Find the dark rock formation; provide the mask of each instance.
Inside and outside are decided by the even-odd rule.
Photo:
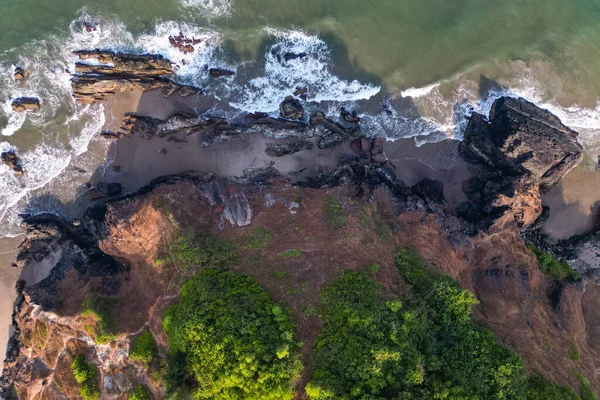
[[[345,107],[342,107],[340,111],[340,116],[345,122],[352,123],[359,123],[360,119],[357,115],[356,111],[349,112]]]
[[[230,69],[218,68],[209,68],[208,71],[210,76],[214,78],[225,77],[227,77],[235,75],[235,71],[229,70]]]
[[[40,102],[38,98],[28,97],[21,97],[13,100],[11,104],[12,109],[17,112],[34,111],[40,109]]]
[[[120,135],[136,135],[146,139],[156,136],[163,137],[169,136],[169,140],[182,140],[177,138],[171,139],[174,135],[199,135],[202,145],[208,146],[218,143],[245,140],[249,134],[261,134],[268,138],[279,139],[296,138],[303,141],[316,137],[320,138],[319,143],[319,148],[331,147],[348,140],[352,140],[360,137],[360,129],[357,125],[350,128],[346,128],[326,118],[323,113],[317,112],[311,118],[309,124],[299,121],[292,121],[285,119],[274,118],[262,113],[249,114],[232,124],[220,117],[208,116],[200,118],[194,115],[177,113],[165,120],[161,120],[149,117],[129,114],[125,117]]]
[[[299,100],[296,99],[289,95],[280,105],[280,114],[283,118],[292,119],[302,119],[304,111],[302,105]]]
[[[92,64],[80,62],[76,63],[75,72],[71,79],[74,97],[81,103],[90,104],[104,99],[116,93],[137,90],[144,91],[162,89],[166,96],[179,91],[184,95],[189,95],[193,93],[199,93],[200,89],[179,85],[163,76],[174,74],[174,66],[170,61],[159,55],[115,53],[111,51],[97,50],[81,50],[73,52],[83,61],[92,59],[97,60],[99,64]]]
[[[13,74],[13,78],[16,80],[24,80],[25,78],[25,73],[24,69],[20,67],[16,67],[14,72]]]
[[[202,42],[200,39],[192,38],[185,37],[181,31],[178,36],[169,36],[169,42],[172,47],[178,48],[181,52],[185,54],[193,52],[195,50],[194,46]]]
[[[293,154],[303,150],[312,150],[314,146],[311,142],[302,140],[294,140],[284,143],[271,143],[267,144],[265,151],[266,154],[272,157],[281,157],[287,155]]]
[[[525,100],[505,97],[496,100],[490,113],[489,122],[481,115],[475,114],[471,117],[459,150],[462,157],[471,164],[475,177],[462,184],[470,203],[462,204],[459,208],[459,214],[475,223],[481,229],[487,229],[497,222],[499,226],[516,223],[521,228],[534,222],[542,212],[540,192],[552,187],[569,171],[582,160],[582,149],[577,140],[577,134],[562,124],[557,117]]]
[[[1,161],[10,168],[14,170],[18,174],[23,174],[24,172],[22,165],[21,159],[19,158],[14,150],[9,150],[11,151],[2,152],[0,156]]]

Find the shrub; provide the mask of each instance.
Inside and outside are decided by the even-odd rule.
[[[71,367],[75,380],[82,385],[80,392],[80,396],[85,400],[95,400],[99,399],[100,395],[96,379],[97,374],[96,367],[91,363],[87,363],[82,355],[77,355],[72,362]]]
[[[327,225],[334,229],[339,229],[346,226],[347,221],[340,204],[331,196],[326,196],[324,199],[323,211],[324,215],[324,219]]]
[[[102,344],[114,340],[116,327],[118,322],[113,313],[114,308],[118,305],[119,301],[118,299],[94,296],[87,299],[82,305],[82,316],[93,316],[97,321],[98,331],[96,337],[96,342]]]
[[[171,357],[167,382],[170,392],[191,390],[193,399],[230,399],[237,398],[260,399],[291,399],[293,386],[299,377],[302,368],[299,358],[298,346],[294,339],[295,326],[291,323],[288,313],[271,300],[265,291],[249,277],[225,270],[207,269],[185,283],[181,290],[181,300],[167,309],[163,319],[163,326],[167,335]],[[194,382],[184,389],[185,382]]]
[[[150,400],[151,398],[150,394],[147,388],[146,388],[142,385],[138,385],[133,392],[128,395],[127,399],[130,400]]]
[[[433,270],[414,251],[403,249],[396,254],[396,264],[414,290],[414,298],[409,300],[410,307],[404,309],[398,300],[382,301],[379,284],[366,274],[348,271],[321,292],[323,327],[315,344],[315,372],[305,391],[311,400],[338,399],[428,399],[505,400],[578,399],[569,390],[556,387],[539,377],[527,378],[520,357],[496,341],[491,332],[479,326],[472,320],[471,309],[476,302],[474,296],[449,277]],[[582,396],[589,387],[582,379]]]
[[[154,357],[156,352],[156,345],[153,337],[150,331],[146,329],[137,337],[133,340],[130,350],[130,359],[136,361],[140,362],[147,366],[148,366]]]
[[[215,238],[211,236],[196,236],[185,234],[180,234],[170,243],[165,252],[165,256],[161,258],[161,260],[185,269],[200,265],[207,267],[225,267],[236,264],[240,259],[233,243],[225,239]]]
[[[299,257],[303,254],[302,253],[300,250],[294,249],[289,249],[291,250],[287,250],[282,253],[282,257],[285,259]]]
[[[575,282],[581,280],[582,276],[571,268],[568,264],[557,260],[549,253],[538,249],[531,244],[527,246],[536,256],[538,260],[540,268],[545,275],[552,279],[555,279],[561,281]]]

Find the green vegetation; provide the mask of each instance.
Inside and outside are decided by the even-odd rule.
[[[369,266],[369,269],[371,273],[375,274],[379,271],[380,267],[378,264],[374,263]]]
[[[578,399],[570,390],[558,388],[538,377],[527,377],[520,357],[497,342],[491,332],[474,323],[471,316],[471,307],[477,302],[473,295],[449,277],[433,270],[414,252],[403,248],[396,256],[397,265],[407,281],[413,286],[414,296],[405,308],[399,300],[382,301],[380,285],[366,274],[346,271],[340,279],[328,286],[321,292],[323,327],[315,345],[316,364],[312,379],[306,390],[310,400],[335,399],[432,399],[459,400],[517,399],[521,400]],[[585,386],[582,380],[582,399]]]
[[[271,234],[267,228],[261,227],[256,227],[251,233],[248,238],[247,242],[243,245],[241,247],[246,250],[257,249],[263,249],[267,247],[269,243],[271,238]]]
[[[291,250],[287,250],[282,253],[282,257],[285,259],[287,259],[296,257],[300,257],[302,254],[303,253],[299,250],[295,249],[289,249]]]
[[[146,366],[148,366],[155,356],[156,352],[156,344],[152,335],[150,331],[146,329],[133,341],[130,350],[130,360],[138,361],[142,363]]]
[[[151,398],[150,394],[147,388],[146,388],[142,385],[138,385],[133,392],[128,395],[127,399],[130,400],[150,400]]]
[[[167,309],[163,319],[163,326],[167,334],[171,357],[167,379],[168,388],[172,398],[219,399],[291,399],[293,386],[299,378],[302,368],[299,358],[298,345],[294,339],[295,326],[291,323],[288,313],[271,300],[265,291],[249,277],[225,270],[207,269],[185,283],[181,290],[181,300]]]
[[[114,308],[118,305],[118,299],[94,296],[87,299],[82,305],[82,316],[93,316],[97,321],[97,326],[98,330],[96,336],[96,342],[100,344],[107,343],[113,340],[115,336],[115,331],[118,321],[114,316],[113,313]]]
[[[82,385],[80,392],[80,396],[85,400],[96,400],[100,398],[100,394],[97,381],[97,371],[95,366],[91,363],[87,363],[83,355],[77,355],[74,359],[71,365],[71,369],[74,377],[77,382]]]
[[[529,244],[528,247],[536,256],[538,260],[540,268],[545,275],[552,279],[555,279],[561,281],[575,282],[581,280],[582,276],[576,272],[566,263],[556,260],[550,253],[540,250]]]
[[[163,255],[157,262],[161,264],[165,263],[186,269],[201,265],[207,267],[221,268],[233,265],[239,262],[239,256],[236,250],[236,246],[229,240],[217,238],[210,236],[197,236],[186,234],[179,234],[163,251]]]
[[[324,215],[324,219],[327,225],[334,229],[339,229],[347,225],[346,217],[344,214],[340,204],[331,196],[326,196],[324,199],[323,211]]]

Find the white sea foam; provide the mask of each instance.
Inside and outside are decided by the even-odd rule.
[[[142,35],[135,41],[134,48],[140,52],[148,52],[162,55],[178,65],[178,69],[176,74],[180,81],[201,85],[208,75],[206,66],[215,67],[228,67],[218,60],[217,54],[221,40],[220,35],[216,32],[212,30],[195,26],[181,22],[169,21],[158,23],[153,32]],[[193,45],[195,51],[185,54],[177,48],[173,47],[169,41],[169,36],[177,36],[181,34],[188,39],[196,39],[200,41],[198,44]]]
[[[209,19],[209,20],[222,17],[226,17],[230,16],[233,11],[233,6],[234,4],[233,0],[180,0],[181,4],[186,7],[200,10],[205,18]]]
[[[433,89],[437,88],[440,84],[441,83],[436,83],[430,85],[418,88],[413,87],[405,90],[401,91],[401,96],[404,97],[409,97],[416,98],[425,96],[429,94]]]
[[[316,102],[329,101],[337,101],[342,102],[369,99],[380,91],[380,87],[369,84],[363,84],[357,81],[345,81],[334,75],[331,70],[332,63],[330,50],[326,43],[317,37],[298,30],[287,31],[267,29],[267,32],[275,37],[277,41],[267,49],[265,56],[264,75],[251,80],[234,91],[234,100],[230,101],[233,106],[249,112],[255,111],[268,112],[276,110],[280,102],[287,96],[292,94],[298,86],[308,88],[307,100]]]

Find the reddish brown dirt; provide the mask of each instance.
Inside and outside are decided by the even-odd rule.
[[[345,186],[329,189],[298,188],[281,179],[267,187],[244,192],[252,208],[252,224],[242,227],[232,226],[226,220],[219,230],[223,205],[211,206],[205,196],[192,185],[181,183],[157,188],[150,193],[112,205],[107,217],[108,235],[101,245],[102,249],[129,266],[129,272],[124,274],[116,313],[119,317],[119,333],[134,334],[147,324],[159,344],[162,355],[166,354],[166,338],[161,326],[162,314],[167,306],[177,300],[179,288],[184,280],[199,270],[201,266],[185,270],[156,261],[177,232],[202,232],[229,239],[243,246],[257,227],[265,228],[272,234],[266,248],[240,249],[240,262],[233,270],[251,275],[278,301],[289,309],[298,326],[298,340],[303,343],[302,353],[305,370],[298,388],[299,399],[314,367],[310,351],[320,328],[318,314],[320,290],[347,269],[372,273],[382,285],[383,296],[407,296],[410,290],[394,265],[393,254],[401,246],[410,246],[435,267],[460,281],[465,288],[474,292],[481,303],[474,309],[475,318],[495,333],[498,339],[521,354],[530,370],[535,370],[557,384],[579,388],[573,371],[577,369],[587,377],[595,388],[600,388],[600,377],[596,376],[600,333],[599,289],[595,284],[566,284],[557,306],[553,308],[548,297],[550,285],[539,269],[536,260],[515,232],[507,231],[473,238],[471,246],[456,248],[448,243],[434,216],[420,213],[405,213],[398,216],[384,189],[355,198],[355,190]],[[70,380],[67,368],[71,355],[83,350],[62,343],[73,331],[55,332],[51,331],[41,350],[32,343],[29,349],[56,364],[55,377],[60,376],[59,387],[70,396],[78,388]],[[89,294],[87,287],[81,287],[75,276],[67,276],[61,285],[66,315],[74,315],[84,297]],[[346,214],[346,225],[338,230],[326,225],[323,209],[326,197],[336,199]],[[31,343],[39,339],[39,330],[30,316],[32,311],[25,307],[21,316],[32,321],[23,325]],[[131,373],[131,379],[149,385],[157,398],[164,394],[163,389],[147,376]],[[94,321],[76,316],[71,330],[82,330]],[[292,249],[301,251],[300,257],[285,258],[282,254]],[[277,201],[269,208],[264,202],[267,193]],[[47,388],[42,392],[50,399],[56,388]],[[574,348],[581,357],[580,361],[570,360]],[[370,271],[369,266],[375,263],[381,267],[375,274]],[[293,201],[299,202],[298,208],[289,208]],[[237,191],[242,189],[234,185],[226,190]]]

